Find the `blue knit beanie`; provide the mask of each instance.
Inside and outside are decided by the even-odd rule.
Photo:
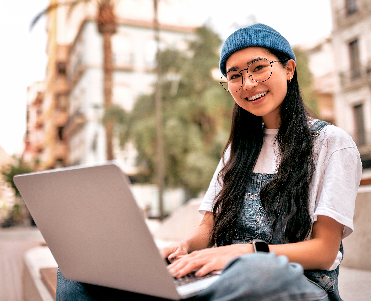
[[[262,24],[255,24],[244,28],[240,28],[229,36],[224,43],[222,48],[219,65],[220,70],[223,75],[226,76],[226,62],[230,55],[239,50],[249,47],[261,47],[276,50],[285,54],[291,59],[296,60],[295,55],[288,41],[278,32],[272,28],[266,25]]]

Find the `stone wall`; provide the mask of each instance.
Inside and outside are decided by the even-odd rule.
[[[347,238],[343,240],[344,248],[344,259],[342,266],[346,267],[371,271],[371,185],[360,186],[356,201],[356,205],[354,219],[354,232]]]

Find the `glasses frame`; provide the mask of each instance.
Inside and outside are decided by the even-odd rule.
[[[271,77],[273,73],[273,71],[271,71],[269,76],[266,80],[260,81],[255,80],[253,79],[251,74],[248,71],[249,67],[254,63],[258,61],[265,60],[269,62],[272,69],[273,67],[273,63],[277,62],[281,62],[281,60],[274,60],[272,61],[266,58],[257,58],[248,63],[247,68],[242,69],[239,71],[237,72],[241,74],[241,85],[240,89],[241,89],[243,85],[243,81],[244,77],[242,73],[242,72],[246,71],[249,78],[253,81],[259,83],[268,81]],[[229,81],[227,78],[227,81],[220,81],[219,84],[222,85],[223,88],[224,89],[229,92],[229,89],[226,89],[223,85],[224,84],[229,85]]]

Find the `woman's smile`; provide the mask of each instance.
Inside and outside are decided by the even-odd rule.
[[[255,103],[259,101],[259,100],[263,100],[266,95],[267,95],[268,91],[263,92],[259,93],[258,93],[250,97],[246,97],[245,99],[251,102],[254,102]]]

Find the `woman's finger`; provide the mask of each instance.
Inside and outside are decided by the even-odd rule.
[[[216,270],[213,263],[211,262],[209,263],[204,265],[199,269],[198,270],[195,274],[196,277],[202,277]]]

